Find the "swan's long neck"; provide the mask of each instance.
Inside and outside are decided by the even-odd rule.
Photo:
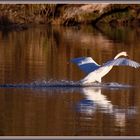
[[[121,56],[127,56],[127,53],[125,52],[121,52],[115,56],[114,59],[116,59],[120,57]]]

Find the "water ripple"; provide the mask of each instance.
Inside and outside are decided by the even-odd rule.
[[[94,87],[109,88],[129,88],[133,86],[129,85],[123,84],[113,82],[109,83],[95,83],[83,84],[77,81],[78,82],[73,81],[59,80],[50,80],[48,81],[45,80],[41,81],[36,81],[29,83],[25,83],[9,84],[0,84],[0,88],[49,88],[47,87],[52,88],[61,88],[66,87],[68,88],[73,87],[71,88],[78,87]]]

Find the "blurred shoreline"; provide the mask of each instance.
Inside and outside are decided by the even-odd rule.
[[[12,30],[10,29],[19,30],[23,30],[33,25],[45,25],[49,24],[53,25],[72,26],[79,26],[84,24],[87,25],[91,25],[100,27],[101,26],[105,24],[106,25],[117,27],[118,26],[140,26],[140,5],[138,4],[85,4],[0,4],[0,11],[1,9],[0,18],[0,30]]]

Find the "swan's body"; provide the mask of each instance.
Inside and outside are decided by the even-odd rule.
[[[86,77],[79,81],[84,84],[88,83],[97,82],[101,82],[102,77],[104,77],[113,67],[114,66],[121,66],[119,65],[126,66],[130,66],[136,68],[140,67],[140,64],[136,62],[126,58],[118,58],[121,56],[127,56],[127,53],[126,52],[122,52],[118,54],[114,57],[114,59],[109,61],[102,65],[97,64],[91,57],[85,57],[75,58],[71,60],[71,61],[79,66],[79,68],[87,74],[89,74]]]

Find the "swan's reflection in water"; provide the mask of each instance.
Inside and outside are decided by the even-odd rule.
[[[111,101],[108,100],[106,96],[101,93],[101,90],[103,90],[99,87],[94,88],[90,87],[85,87],[87,88],[82,88],[81,91],[85,96],[85,99],[83,99],[79,102],[77,107],[79,112],[82,114],[84,114],[85,119],[92,117],[90,118],[92,118],[96,112],[98,112],[108,114],[112,116],[114,118],[115,126],[120,127],[125,127],[126,123],[126,118],[130,118],[134,116],[137,112],[137,111],[136,107],[122,108],[121,108],[118,106],[112,104]]]

